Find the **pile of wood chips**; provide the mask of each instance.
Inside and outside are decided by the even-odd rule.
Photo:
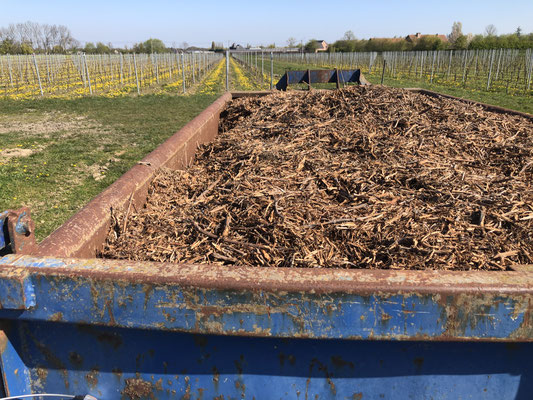
[[[232,101],[221,116],[221,133],[217,140],[200,148],[196,163],[185,171],[162,170],[152,183],[145,209],[116,216],[102,256],[110,258],[196,263],[216,263],[276,267],[482,270],[506,270],[517,264],[533,264],[533,122],[523,117],[489,112],[478,106],[444,98],[435,98],[401,89],[378,87],[350,87],[336,91],[286,92],[259,98],[245,98]]]

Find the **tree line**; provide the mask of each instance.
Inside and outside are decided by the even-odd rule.
[[[6,27],[0,27],[0,54],[30,54],[34,52],[62,53],[79,46],[79,42],[73,37],[69,29],[63,25],[57,25],[41,24],[29,21],[24,23],[11,24]]]
[[[192,47],[186,42],[182,42],[180,47],[174,46],[171,48],[167,47],[163,41],[159,39],[151,38],[143,42],[136,43],[130,48],[120,48],[114,47],[111,43],[95,42],[87,42],[83,47],[79,41],[74,38],[69,28],[63,25],[57,25],[41,24],[29,21],[22,23],[10,24],[6,27],[0,27],[0,54],[30,54],[34,53],[61,54],[72,53],[80,51],[89,54],[130,53],[162,53],[176,51],[178,48],[184,50],[205,50],[198,48]],[[219,50],[220,44],[216,44],[214,50]]]
[[[129,53],[162,53],[180,50],[204,50],[221,51],[225,50],[222,44],[213,42],[210,49],[191,47],[184,41],[180,46],[167,47],[162,40],[152,38],[135,44],[130,48],[115,48],[111,43],[95,42],[88,42],[83,46],[73,36],[69,28],[63,25],[41,24],[29,21],[24,23],[11,24],[6,27],[0,27],[0,54],[16,54],[49,53],[63,54],[81,51],[90,54],[106,54],[114,52]],[[451,32],[444,41],[436,35],[423,35],[414,40],[405,37],[395,38],[383,38],[357,39],[351,31],[346,32],[342,38],[329,45],[327,52],[348,52],[430,50],[459,49],[484,49],[507,48],[518,49],[533,48],[533,33],[524,34],[519,26],[514,33],[498,35],[495,25],[487,25],[484,34],[462,34],[462,22],[454,22]],[[286,45],[290,48],[299,48],[307,52],[315,52],[318,46],[317,41],[313,39],[308,41],[305,45],[296,43],[295,38],[289,38]],[[268,48],[276,46],[273,44]]]
[[[462,34],[462,22],[454,22],[451,33],[443,40],[436,35],[422,35],[419,39],[413,40],[407,40],[407,37],[403,38],[375,38],[358,40],[351,31],[346,32],[343,38],[336,41],[329,46],[328,51],[333,52],[403,51],[418,50],[435,50],[456,49],[460,50],[471,49],[497,49],[501,48],[512,49],[522,49],[533,48],[533,33],[524,34],[519,26],[514,33],[508,34],[497,35],[497,29],[493,24],[486,26],[484,34]],[[307,51],[313,51],[313,41],[309,41],[305,48]]]

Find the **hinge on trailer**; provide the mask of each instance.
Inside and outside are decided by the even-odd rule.
[[[35,250],[37,246],[34,234],[34,223],[31,218],[31,213],[29,207],[23,207],[18,210],[8,210],[0,213],[0,256],[11,253],[20,254],[30,254]]]

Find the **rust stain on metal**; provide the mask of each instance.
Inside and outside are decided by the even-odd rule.
[[[296,361],[295,356],[290,354],[291,355],[285,355],[284,353],[280,353],[278,356],[280,363],[281,366],[284,366],[286,358],[290,365],[294,366]]]
[[[533,333],[531,294],[531,283],[533,274],[525,272],[477,272],[473,274],[460,272],[430,271],[399,272],[395,271],[338,271],[269,270],[257,275],[256,269],[243,267],[227,268],[215,265],[187,265],[173,266],[151,262],[135,263],[126,261],[118,263],[113,260],[87,260],[65,259],[65,268],[27,267],[0,267],[0,275],[20,274],[22,269],[27,276],[34,274],[49,274],[60,279],[67,276],[80,281],[88,280],[96,312],[109,307],[97,307],[106,298],[113,298],[119,286],[140,283],[151,286],[154,291],[164,291],[166,300],[155,305],[169,321],[176,320],[172,308],[188,309],[194,312],[197,324],[189,331],[201,333],[209,332],[269,337],[272,333],[268,324],[255,325],[255,331],[242,331],[238,324],[229,332],[224,323],[225,316],[239,313],[270,316],[278,313],[291,319],[296,328],[295,337],[314,337],[312,332],[305,328],[305,312],[287,300],[287,295],[294,292],[302,302],[311,301],[325,313],[341,311],[329,307],[333,293],[356,294],[371,303],[373,298],[383,301],[395,296],[399,296],[437,304],[441,309],[441,321],[446,321],[444,334],[433,336],[420,334],[410,335],[394,334],[371,337],[375,339],[393,337],[400,340],[464,340],[467,326],[473,327],[478,323],[495,323],[487,312],[487,307],[510,307],[509,318],[513,320],[521,317],[520,326],[509,337],[488,339],[501,341],[531,340]],[[204,305],[200,299],[217,289],[224,290],[224,297],[220,299],[220,304]],[[245,303],[227,305],[235,294],[248,292],[252,297]],[[406,317],[417,311],[398,303]],[[168,329],[163,322],[158,324],[161,329]],[[27,256],[16,256],[21,259],[31,258]],[[382,322],[389,319],[383,314]],[[485,340],[482,336],[472,340]],[[350,339],[361,339],[355,335]],[[366,315],[360,315],[362,321]]]
[[[121,336],[118,332],[102,332],[97,335],[97,340],[103,343],[107,343],[113,347],[114,349],[118,349],[122,344],[123,340]]]
[[[69,360],[73,365],[77,367],[81,367],[83,363],[83,359],[81,355],[79,353],[75,352],[70,352],[69,355]]]
[[[420,371],[422,369],[424,362],[424,358],[418,357],[413,360],[413,362],[417,369],[418,370]]]
[[[95,367],[96,368],[92,368],[91,371],[86,374],[85,378],[89,386],[92,388],[96,387],[98,383],[99,368]]]
[[[8,340],[7,336],[2,328],[0,326],[0,354],[3,354],[7,346]]]
[[[182,400],[190,400],[191,396],[191,389],[190,380],[189,376],[185,376],[184,379],[186,386],[185,393],[182,397]]]
[[[119,332],[115,332],[101,331],[90,325],[83,325],[81,324],[77,326],[78,331],[94,336],[101,343],[105,343],[111,346],[115,349],[117,349],[123,344],[123,340],[121,335]]]
[[[111,325],[115,325],[116,324],[113,313],[113,305],[111,301],[112,300],[107,300],[105,304],[107,309]]]
[[[533,273],[508,271],[499,273],[479,271],[472,272],[452,271],[333,270],[329,269],[270,269],[258,275],[256,268],[238,266],[228,267],[219,265],[197,264],[175,264],[152,262],[139,262],[95,259],[91,260],[64,259],[65,268],[30,267],[9,269],[10,273],[38,272],[55,275],[103,280],[117,284],[121,283],[158,285],[177,284],[187,287],[212,289],[259,290],[276,293],[283,297],[284,292],[332,293],[339,292],[365,294],[371,295],[377,292],[390,293],[396,292],[423,294],[450,293],[485,293],[530,294],[531,288],[527,283],[533,279]]]
[[[363,393],[361,392],[357,392],[359,393],[354,393],[352,397],[352,400],[362,400],[363,398]]]
[[[41,380],[41,382],[43,385],[46,381],[49,372],[47,368],[42,367],[38,367],[37,369],[36,367],[36,373],[39,380]]]
[[[244,356],[244,355],[241,354],[239,358],[239,360],[234,360],[234,363],[238,373],[238,375],[243,375]]]
[[[215,387],[215,391],[217,391],[218,393],[219,388],[219,384],[220,374],[218,370],[215,365],[212,370],[213,374],[213,382]]]
[[[246,386],[244,382],[240,379],[239,379],[235,381],[235,388],[241,392],[241,398],[243,399],[247,396],[245,395],[246,391]]]
[[[112,373],[118,381],[119,382],[121,381],[123,374],[122,370],[118,368],[113,368],[112,371]]]
[[[67,367],[63,363],[60,358],[55,355],[52,350],[51,350],[45,345],[39,341],[37,339],[30,331],[26,330],[26,333],[31,339],[35,344],[38,350],[42,353],[46,360],[48,364],[49,364],[55,369],[59,370],[63,377],[65,388],[68,389],[70,385],[69,384]]]
[[[336,388],[334,383],[328,370],[327,365],[323,364],[321,361],[314,357],[311,361],[309,371],[310,378],[309,376],[307,383],[309,385],[312,374],[312,372],[316,364],[318,371],[319,371],[323,372],[326,378],[326,380],[329,386],[329,388],[333,395],[336,395]],[[306,399],[307,397],[307,386],[306,388]]]
[[[331,359],[332,364],[336,367],[338,368],[342,368],[347,366],[353,369],[355,366],[353,362],[344,360],[341,356],[332,356]]]
[[[35,225],[31,217],[31,210],[27,207],[23,207],[17,210],[8,210],[7,219],[7,228],[11,244],[11,249],[14,254],[33,254],[37,249],[37,243],[34,235],[35,229]]]
[[[440,306],[443,313],[442,319],[446,321],[445,330],[442,339],[454,337],[464,337],[467,329],[475,329],[478,323],[495,324],[494,317],[489,311],[496,306],[501,307],[507,307],[510,301],[508,298],[505,302],[501,300],[498,295],[480,292],[476,295],[468,294],[460,294],[444,296],[436,295],[433,297]],[[532,307],[530,295],[519,295],[511,297],[514,303],[514,311],[511,313],[515,320],[518,314],[515,310],[518,308],[523,314],[523,320],[518,329],[510,335],[510,338],[533,338],[533,324],[531,310]]]
[[[62,312],[58,312],[53,314],[52,314],[49,319],[50,321],[55,322],[59,322],[63,320],[63,314]]]
[[[392,316],[385,312],[382,312],[381,315],[381,323],[383,324],[387,324],[388,322],[392,317]]]
[[[305,319],[302,312],[298,309],[297,305],[289,302],[283,299],[276,293],[268,293],[269,298],[276,300],[278,296],[280,301],[276,301],[276,305],[266,304],[255,301],[249,303],[233,304],[229,306],[225,305],[212,305],[206,306],[199,303],[198,300],[197,290],[188,291],[186,288],[183,293],[187,309],[195,311],[196,323],[195,327],[199,331],[206,329],[214,333],[225,333],[226,329],[222,321],[224,316],[241,313],[245,314],[262,315],[266,315],[270,321],[271,314],[282,314],[293,320],[291,321],[303,331],[305,324]],[[271,328],[260,327],[254,323],[253,327],[255,335],[267,336],[271,336]],[[176,304],[161,304],[160,307],[176,307]],[[296,316],[290,308],[296,308],[298,311]],[[260,292],[258,294],[266,295],[266,293]]]
[[[336,395],[336,388],[334,383],[330,377],[327,377],[327,380],[328,384],[330,387],[331,392],[335,395]]]
[[[195,335],[194,334],[193,339],[195,343],[198,347],[205,348],[206,345],[207,347],[208,341],[207,337],[201,335]]]
[[[198,396],[197,398],[198,400],[202,400],[203,398],[204,393],[205,389],[201,388],[198,388],[197,391],[198,392]]]
[[[533,337],[533,310],[532,299],[530,295],[527,299],[527,306],[524,307],[523,316],[523,320],[519,327],[509,336],[513,338]],[[517,307],[516,306],[513,315],[516,320],[517,317],[517,310],[516,312]]]
[[[121,393],[124,396],[131,400],[139,400],[145,398],[155,399],[153,391],[153,385],[151,382],[138,378],[129,378],[125,380],[125,386]]]
[[[150,297],[153,292],[154,288],[153,285],[145,284],[144,286],[143,284],[144,300],[144,309],[146,310],[147,305]]]

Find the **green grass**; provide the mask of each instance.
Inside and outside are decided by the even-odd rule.
[[[146,155],[210,104],[217,97],[205,95],[185,96],[147,95],[138,97],[108,98],[90,97],[71,100],[57,100],[51,99],[18,101],[12,100],[0,100],[0,149],[5,151],[0,153],[0,210],[15,209],[25,205],[30,206],[36,226],[36,236],[40,241]],[[8,158],[3,157],[6,149],[33,151],[31,155]]]

